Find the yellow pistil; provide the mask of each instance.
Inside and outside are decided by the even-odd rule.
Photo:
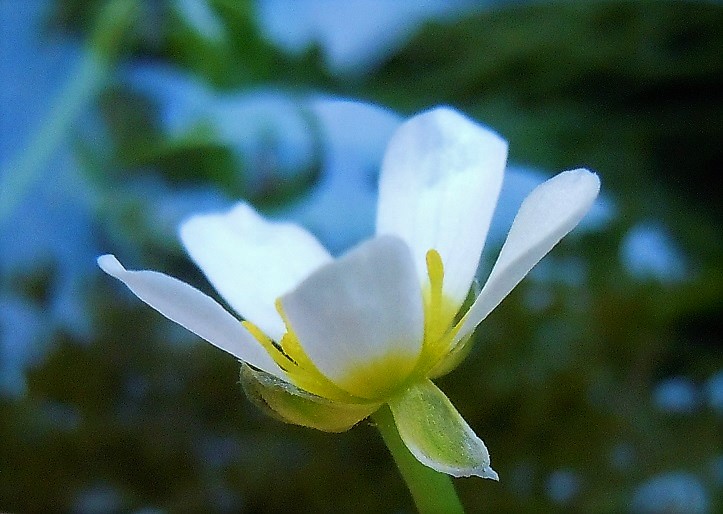
[[[292,329],[282,307],[280,299],[276,299],[276,308],[285,324],[287,330],[280,342],[275,342],[270,338],[257,326],[247,321],[241,322],[264,348],[277,364],[287,375],[294,385],[310,393],[332,400],[347,403],[363,403],[364,400],[351,395],[337,386],[321,373],[308,356],[300,344],[298,338]]]
[[[429,283],[423,290],[425,318],[425,324],[423,348],[419,363],[417,367],[424,374],[437,364],[450,350],[451,343],[460,325],[452,325],[460,305],[443,293],[444,267],[440,254],[435,249],[430,249],[426,255],[426,260]]]

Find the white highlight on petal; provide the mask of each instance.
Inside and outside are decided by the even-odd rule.
[[[211,298],[202,292],[183,282],[167,275],[153,271],[127,271],[113,255],[103,255],[97,259],[98,265],[108,274],[124,283],[137,297],[169,319],[179,324],[212,344],[249,364],[285,380],[285,376],[271,358],[239,321]]]
[[[423,335],[423,313],[422,296],[409,249],[405,243],[396,237],[386,236],[367,241],[332,263],[318,270],[281,300],[292,329],[309,357],[324,375],[352,394],[368,398],[374,387],[371,383],[390,385],[399,383],[412,371],[421,350]],[[349,384],[350,377],[358,370],[366,371],[369,383]],[[377,376],[376,372],[392,360],[401,364],[395,369],[384,368],[383,373],[387,374],[391,371],[394,376]]]
[[[538,186],[523,202],[497,260],[485,285],[467,314],[455,341],[459,341],[470,334],[476,327],[507,295],[524,277],[536,263],[540,261],[563,237],[575,227],[591,207],[599,192],[600,182],[597,175],[584,169],[577,169],[561,173]]]
[[[475,274],[501,186],[507,153],[507,143],[495,133],[473,122],[456,111],[448,108],[437,108],[411,118],[398,129],[389,144],[382,166],[377,217],[377,234],[393,234],[403,239],[411,247],[421,284],[427,282],[425,253],[432,248],[438,251],[445,266],[444,293],[461,304],[466,296]]]
[[[312,272],[331,260],[330,255],[312,235],[296,224],[267,221],[246,204],[239,203],[227,213],[198,215],[190,218],[181,225],[180,232],[182,241],[191,257],[197,264],[214,287],[237,313],[256,325],[277,342],[285,332],[285,327],[275,308],[276,299],[289,291]]]

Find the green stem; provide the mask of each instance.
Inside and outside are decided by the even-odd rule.
[[[417,508],[421,514],[442,513],[463,513],[464,511],[456,493],[450,476],[436,471],[420,463],[409,451],[400,437],[398,432],[390,408],[385,405],[372,415],[373,419],[393,457],[396,464],[413,498]]]
[[[0,171],[0,225],[11,215],[17,205],[41,174],[53,154],[65,139],[73,122],[99,91],[117,56],[124,34],[131,25],[139,5],[139,0],[110,0],[101,11],[83,57],[71,79],[67,83],[54,102],[43,124],[23,151],[8,162]]]

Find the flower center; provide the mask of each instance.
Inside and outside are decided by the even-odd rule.
[[[293,384],[309,393],[335,401],[347,403],[364,403],[386,398],[394,394],[411,381],[427,377],[429,373],[450,351],[452,341],[461,324],[453,324],[460,305],[443,293],[444,269],[441,257],[436,250],[432,249],[426,253],[426,259],[429,282],[423,289],[424,323],[424,335],[421,352],[412,372],[400,376],[399,369],[409,369],[409,356],[391,354],[351,366],[342,380],[332,381],[323,374],[305,352],[286,315],[280,300],[276,300],[276,308],[286,327],[286,332],[278,342],[271,339],[257,326],[248,321],[241,322],[264,348]]]

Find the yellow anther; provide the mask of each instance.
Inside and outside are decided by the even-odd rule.
[[[242,324],[262,346],[272,358],[278,366],[288,373],[291,365],[296,365],[296,363],[283,349],[283,348],[266,335],[259,327],[248,321],[242,321]]]
[[[290,327],[282,308],[281,303],[277,299],[276,306],[286,326],[287,331],[278,343],[269,338],[260,328],[248,321],[241,322],[273,359],[279,367],[283,370],[294,385],[310,393],[332,400],[343,401],[347,403],[355,403],[359,401],[334,384],[320,372],[306,354],[299,342],[297,337]]]
[[[457,328],[452,326],[453,321],[459,307],[457,303],[445,295],[443,290],[444,278],[444,267],[442,259],[438,251],[431,249],[426,253],[427,273],[430,281],[423,290],[425,317],[425,331],[423,349],[420,365],[421,370],[425,372],[436,364],[449,351],[449,347]]]
[[[437,251],[432,249],[427,252],[426,257],[427,270],[429,279],[429,285],[425,292],[425,343],[430,344],[439,339],[443,334],[446,329],[445,320],[441,319],[442,315],[444,269],[442,260],[440,255]]]

